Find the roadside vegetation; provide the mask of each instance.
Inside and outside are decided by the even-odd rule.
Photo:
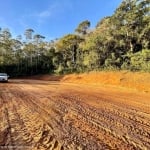
[[[11,36],[11,32],[7,29],[4,28],[0,29],[0,72],[6,72],[12,76],[22,76],[40,74],[50,73],[55,74],[80,73],[92,71],[109,70],[122,70],[141,71],[150,72],[150,4],[149,0],[123,0],[120,6],[116,10],[112,16],[108,16],[99,21],[94,29],[89,28],[91,24],[89,20],[85,20],[78,25],[74,32],[57,39],[49,41],[45,41],[43,35],[38,34],[32,29],[26,29],[24,35],[19,35],[15,38]],[[48,32],[52,32],[50,28]]]

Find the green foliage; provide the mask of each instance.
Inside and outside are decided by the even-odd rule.
[[[86,20],[82,22],[81,22],[75,30],[76,32],[80,34],[80,33],[84,35],[87,34],[87,31],[90,26],[90,21]]]
[[[69,34],[65,36],[56,42],[56,50],[59,54],[60,55],[62,56],[61,62],[58,63],[62,65],[63,65],[66,71],[69,72],[71,72],[76,69],[75,68],[77,64],[79,49],[78,50],[79,45],[83,40],[80,36],[72,34]]]
[[[44,41],[45,36],[38,34],[34,34],[34,29],[26,29],[24,34],[26,41],[22,42],[22,37],[20,34],[17,38],[13,39],[9,30],[10,29],[0,29],[0,72],[8,72],[11,76],[34,75],[32,74],[50,73],[63,74],[75,72],[84,72],[94,70],[110,70],[123,69],[135,71],[150,71],[150,8],[150,4],[149,0],[123,0],[119,7],[118,7],[113,15],[108,17],[105,17],[97,23],[96,28],[92,30],[88,30],[90,26],[90,21],[86,20],[80,23],[75,30],[77,34],[68,34],[58,39],[47,42]]]
[[[137,70],[150,71],[150,50],[143,50],[141,51],[136,53],[132,55],[131,54],[131,59],[130,64],[131,62],[130,66],[131,70]]]

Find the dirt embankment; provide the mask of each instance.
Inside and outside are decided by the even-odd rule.
[[[73,74],[62,76],[54,76],[46,75],[33,77],[36,79],[52,81],[57,81],[75,83],[82,84],[86,84],[105,85],[109,85],[114,86],[127,88],[136,90],[144,92],[150,92],[150,73],[135,72],[123,71],[117,72],[93,72],[81,74]]]

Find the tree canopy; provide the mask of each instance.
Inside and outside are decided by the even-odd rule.
[[[0,72],[6,72],[13,76],[21,76],[45,73],[63,73],[82,72],[94,70],[120,70],[122,69],[136,71],[150,71],[150,4],[149,0],[123,0],[112,16],[107,16],[97,22],[95,29],[90,30],[90,21],[85,20],[80,23],[75,30],[75,33],[70,33],[58,39],[53,40],[49,41],[45,41],[45,36],[39,34],[34,31],[34,29],[26,29],[23,35],[18,35],[15,39],[12,35],[9,29],[5,28],[0,28]]]

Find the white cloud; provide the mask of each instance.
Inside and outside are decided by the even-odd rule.
[[[46,10],[38,14],[38,17],[43,18],[49,17],[53,14],[48,10]]]
[[[21,16],[17,19],[16,19],[20,26],[24,28],[26,28],[32,24],[36,24],[37,28],[38,27],[42,25],[47,22],[47,21],[51,19],[51,20],[54,19],[60,19],[62,18],[62,14],[66,12],[67,12],[73,8],[73,4],[72,4],[71,0],[55,0],[53,3],[49,4],[48,4],[47,8],[44,9],[40,11],[36,10],[32,10],[29,12],[27,13],[26,11],[26,14],[22,14],[22,16]]]
[[[49,5],[49,7],[44,10],[40,12],[37,12],[31,15],[31,17],[35,17],[33,18],[37,19],[38,23],[42,23],[46,21],[47,19],[51,19],[57,17],[61,17],[61,14],[66,11],[70,10],[72,8],[72,4],[70,0],[63,0],[60,2],[61,1],[56,1],[53,3]]]

